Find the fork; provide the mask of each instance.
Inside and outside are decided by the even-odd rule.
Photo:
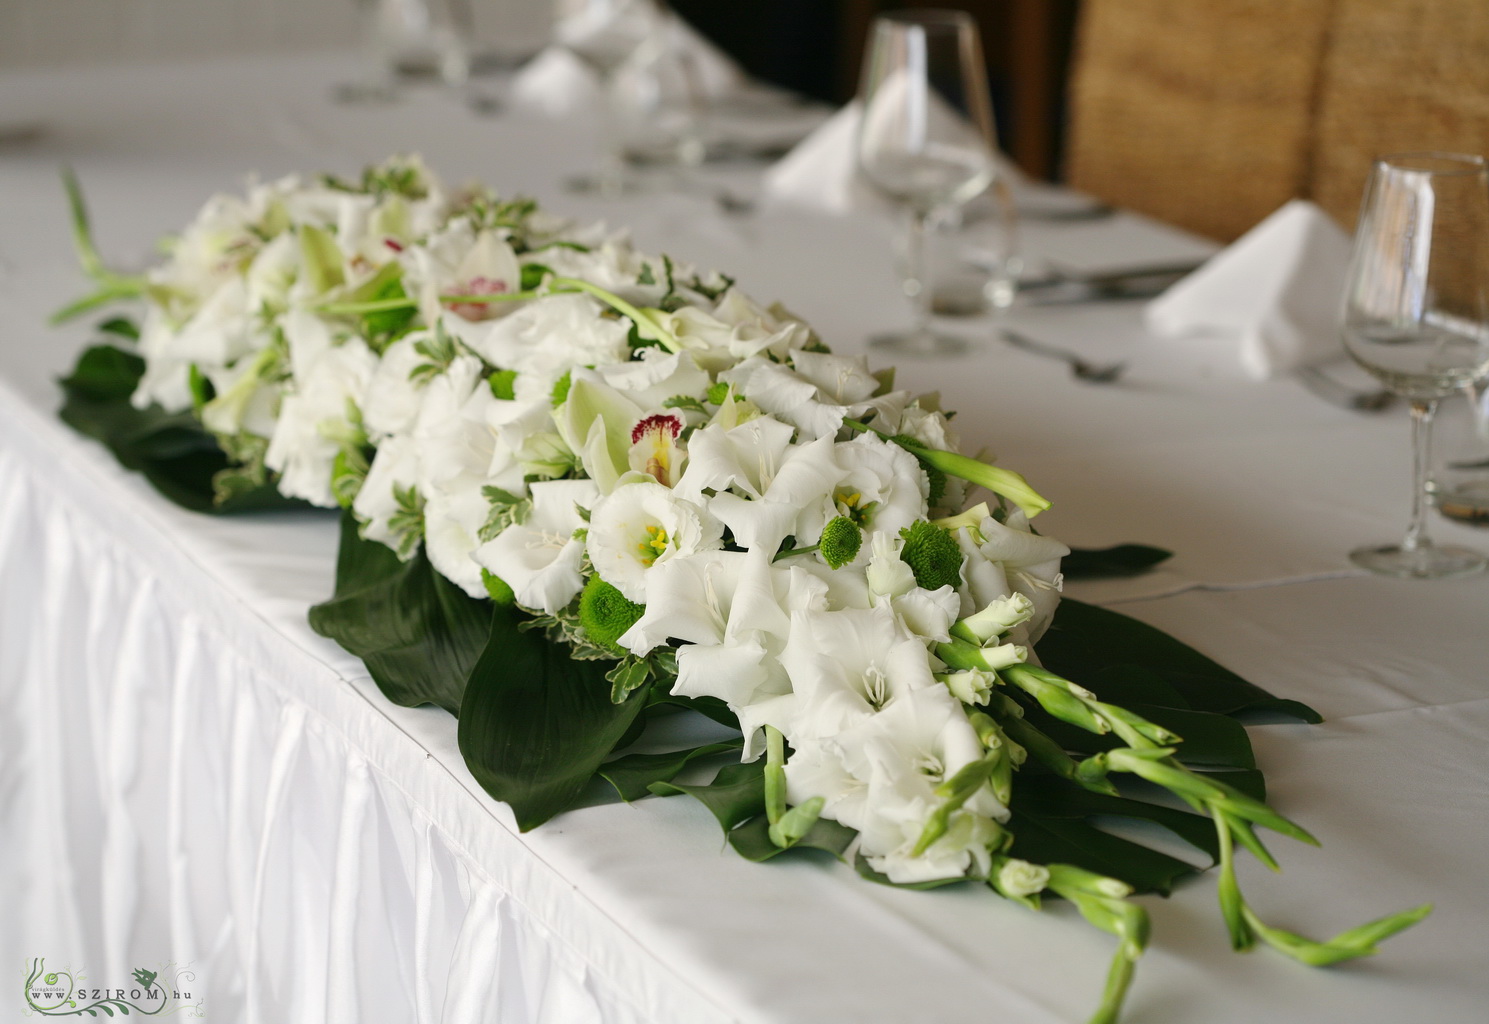
[[[1073,376],[1086,383],[1103,384],[1116,381],[1126,369],[1126,362],[1108,363],[1091,363],[1076,353],[1043,342],[1005,328],[999,331],[1003,339],[1012,346],[1037,355],[1062,360],[1070,366]]]

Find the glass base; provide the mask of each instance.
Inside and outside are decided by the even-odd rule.
[[[597,172],[570,177],[564,181],[564,186],[567,191],[578,194],[596,196],[606,199],[613,199],[640,195],[649,191],[648,185],[636,176],[626,173],[614,173]]]
[[[1489,527],[1489,478],[1456,485],[1440,486],[1433,500],[1438,512],[1445,517],[1475,526]]]
[[[1486,557],[1469,549],[1457,547],[1440,547],[1426,542],[1409,551],[1397,545],[1364,547],[1351,551],[1349,558],[1358,566],[1376,574],[1400,578],[1427,579],[1443,579],[1470,575],[1482,571],[1486,565]]]
[[[969,347],[966,339],[932,332],[917,332],[908,330],[874,335],[869,338],[869,344],[873,347],[908,356],[947,357],[965,354]]]

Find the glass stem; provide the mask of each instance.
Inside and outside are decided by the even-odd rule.
[[[1432,546],[1426,531],[1426,514],[1433,487],[1431,472],[1431,446],[1433,421],[1437,404],[1436,400],[1413,399],[1411,403],[1413,471],[1413,492],[1411,520],[1401,546],[1403,551],[1411,552]]]
[[[912,337],[923,343],[929,339],[931,316],[931,286],[928,276],[926,242],[928,213],[917,207],[911,207],[908,216],[905,257],[905,279],[903,283],[903,290],[912,303]]]

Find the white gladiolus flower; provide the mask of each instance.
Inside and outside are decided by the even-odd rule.
[[[622,484],[594,507],[588,537],[588,553],[598,574],[632,602],[647,603],[646,578],[653,567],[673,559],[720,547],[722,524],[702,508],[675,496],[671,489],[650,480]]]
[[[790,635],[780,657],[798,701],[790,736],[826,738],[880,711],[914,690],[939,686],[932,673],[924,642],[908,633],[887,606],[829,611],[800,611],[793,614]]]
[[[576,509],[592,507],[600,495],[596,486],[589,480],[565,480],[534,483],[531,488],[532,508],[523,522],[511,524],[493,539],[479,546],[474,553],[474,560],[507,583],[521,606],[553,614],[568,605],[585,583],[580,568],[585,544],[573,535],[585,524]]]

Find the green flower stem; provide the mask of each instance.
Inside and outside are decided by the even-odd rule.
[[[786,813],[786,779],[784,773],[784,738],[781,732],[773,726],[765,725],[766,747],[766,765],[764,771],[764,791],[767,820],[772,825],[777,825]]]
[[[81,266],[86,275],[100,286],[98,290],[59,309],[49,319],[50,324],[57,325],[92,310],[117,301],[140,297],[145,291],[148,282],[144,275],[120,275],[108,269],[102,260],[92,236],[90,222],[81,188],[75,174],[70,167],[63,167],[61,174],[68,201],[74,246]]]
[[[1048,712],[1058,719],[1097,735],[1103,735],[1112,731],[1111,724],[1090,706],[1095,702],[1093,695],[1047,670],[1021,664],[1008,667],[1000,671],[1000,676],[1030,695]]]
[[[1321,942],[1265,924],[1245,902],[1234,874],[1234,856],[1231,833],[1235,826],[1245,822],[1235,822],[1224,810],[1216,810],[1215,817],[1220,849],[1220,877],[1218,888],[1221,909],[1230,932],[1233,948],[1244,951],[1253,947],[1258,938],[1283,954],[1310,966],[1327,966],[1379,952],[1376,944],[1419,922],[1431,913],[1434,906],[1427,904],[1389,915],[1345,931],[1329,940]]]
[[[885,439],[895,443],[917,457],[925,466],[965,480],[1011,500],[1030,518],[1050,507],[1050,502],[1035,491],[1020,474],[956,453],[927,447],[905,437],[889,435],[860,421],[844,419],[843,426],[862,432],[872,432]]]
[[[792,556],[812,553],[819,550],[821,544],[814,544],[812,545],[796,548],[783,549],[777,552],[772,558],[772,562],[778,561]]]
[[[639,330],[650,333],[669,351],[675,353],[681,351],[682,347],[676,336],[664,326],[658,316],[659,310],[641,309],[609,291],[579,279],[555,276],[548,282],[557,289],[588,292],[632,320]]]
[[[990,698],[988,710],[1011,741],[1016,742],[1033,758],[1063,778],[1077,780],[1077,764],[1058,743],[1022,718],[1023,709],[1003,694],[993,693]],[[1087,787],[1111,795],[1116,795],[1115,787],[1108,783]]]
[[[1104,877],[1067,864],[1052,864],[1047,867],[1050,873],[1048,888],[1071,901],[1089,922],[1119,939],[1101,1001],[1088,1024],[1116,1024],[1138,960],[1146,948],[1150,927],[1148,915],[1142,907],[1126,900],[1132,889],[1118,880]]]

